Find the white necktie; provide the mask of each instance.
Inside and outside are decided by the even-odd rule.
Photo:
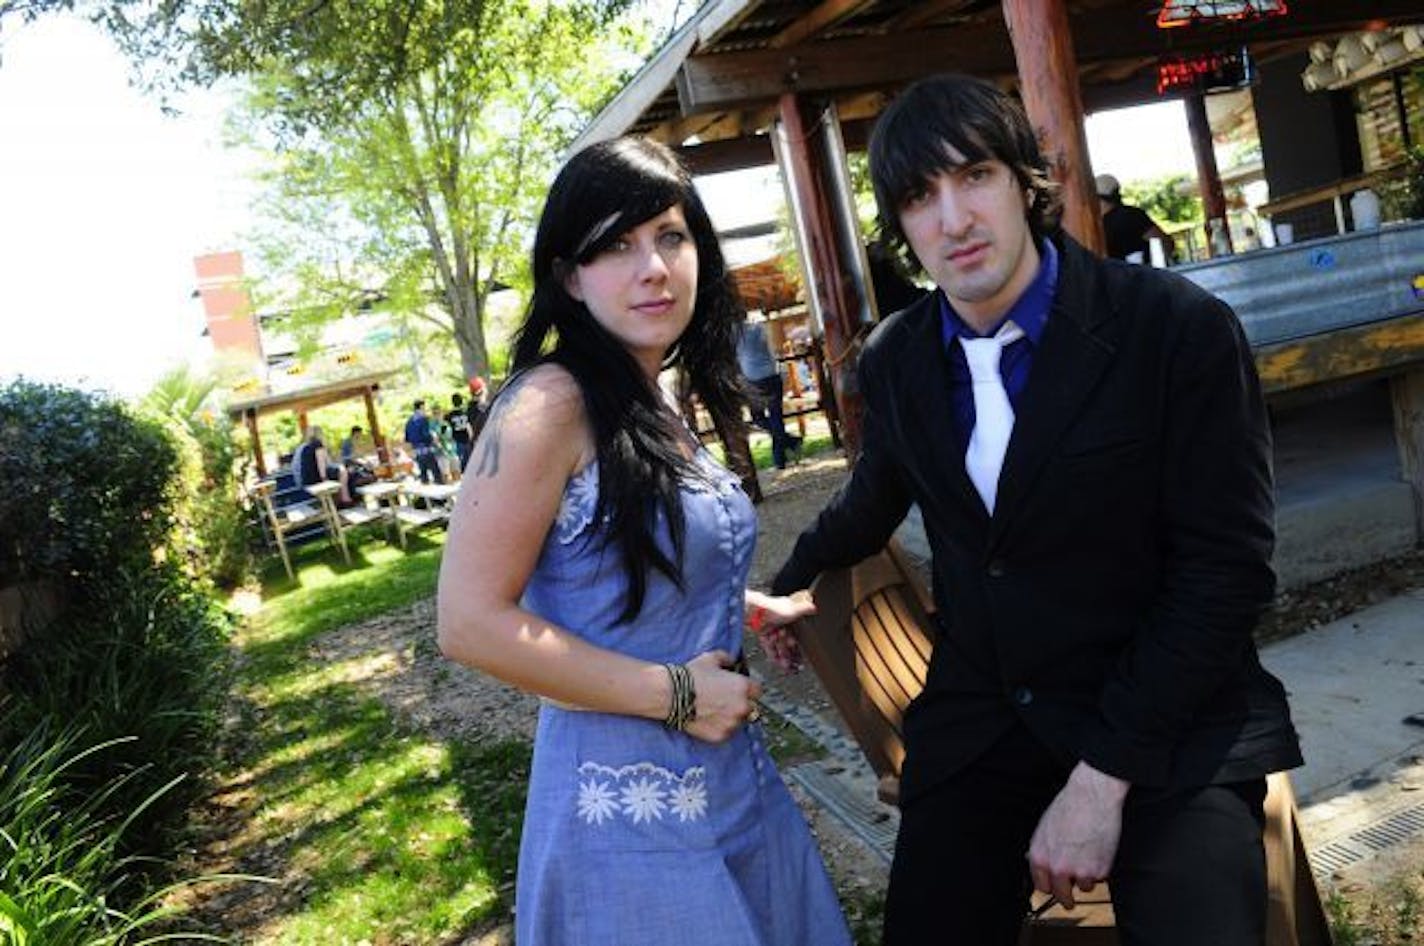
[[[998,481],[1015,418],[1014,412],[1004,387],[999,368],[1002,349],[1022,337],[1023,330],[1011,321],[1004,323],[993,337],[973,339],[959,337],[971,372],[975,422],[965,457],[966,470],[989,512],[994,513]]]

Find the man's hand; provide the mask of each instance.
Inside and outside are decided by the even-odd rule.
[[[1107,879],[1120,840],[1122,809],[1130,784],[1079,762],[1066,783],[1042,816],[1031,840],[1028,857],[1035,888],[1052,895],[1068,909],[1074,908],[1074,886],[1085,893],[1092,890],[1098,881]]]
[[[802,654],[791,625],[801,618],[816,612],[815,604],[809,591],[801,590],[787,596],[772,596],[749,590],[747,594],[748,626],[757,636],[764,652],[772,662],[784,672],[793,673],[798,671],[802,663]]]

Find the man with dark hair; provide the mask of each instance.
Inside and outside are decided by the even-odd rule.
[[[1074,894],[1110,876],[1120,938],[1128,946],[1244,946],[1263,942],[1266,890],[1262,835],[1265,774],[1301,763],[1283,687],[1260,666],[1251,631],[1273,593],[1273,511],[1268,430],[1254,362],[1240,326],[1228,306],[1172,273],[1097,259],[1060,231],[1060,203],[1030,126],[1018,105],[991,85],[966,77],[942,75],[908,88],[880,117],[870,144],[870,167],[885,234],[908,245],[939,290],[883,322],[869,339],[857,367],[864,404],[862,452],[846,485],[802,536],[772,586],[779,595],[807,587],[820,571],[852,564],[884,546],[912,504],[919,504],[933,559],[937,639],[924,691],[906,712],[901,825],[886,907],[887,946],[951,941],[982,946],[1014,945],[1033,886],[1072,906]]]
[[[472,429],[468,411],[465,405],[463,395],[455,392],[451,398],[451,409],[447,417],[447,423],[456,449],[459,469],[462,473],[468,461],[473,444]]]
[[[340,442],[340,457],[343,463],[353,462],[356,458],[356,452],[360,445],[360,440],[363,433],[363,427],[355,425],[350,428],[349,435]]]
[[[430,421],[424,410],[425,404],[423,398],[413,402],[413,412],[405,424],[404,439],[411,450],[418,468],[421,481],[439,484],[444,482],[438,462],[438,447],[430,425]]]

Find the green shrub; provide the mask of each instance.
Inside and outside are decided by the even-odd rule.
[[[42,818],[29,826],[35,852],[93,846],[120,860],[129,879],[169,856],[174,837],[212,762],[223,701],[228,690],[230,621],[211,596],[202,569],[192,568],[194,543],[180,526],[203,502],[206,456],[197,439],[176,434],[169,420],[146,419],[104,396],[18,380],[0,390],[0,555],[0,586],[34,582],[56,592],[62,606],[43,625],[27,627],[27,635],[0,665],[0,692],[11,696],[0,718],[0,753],[47,757],[29,735],[64,728],[75,736],[63,746],[105,745],[105,752],[76,752],[46,775],[47,784],[67,793],[62,809],[84,814],[75,824]],[[98,886],[98,918],[145,902],[144,881],[120,883],[105,873]],[[16,901],[7,880],[0,912],[21,927],[33,919]],[[55,882],[77,894],[92,889],[59,873]],[[33,942],[88,942],[47,935]],[[91,837],[90,820],[104,833],[103,844]]]
[[[178,464],[178,454],[160,426],[139,420],[120,403],[64,387],[18,380],[0,389],[0,482],[6,485],[0,493],[0,587],[33,578],[54,577],[70,582],[109,572],[131,560],[150,557],[167,541],[172,525],[169,492]]]

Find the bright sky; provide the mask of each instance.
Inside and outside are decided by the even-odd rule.
[[[193,96],[179,118],[164,117],[156,103],[128,87],[128,66],[102,31],[76,18],[53,15],[27,27],[7,24],[0,65],[0,383],[16,374],[139,395],[169,368],[210,352],[194,290],[193,256],[213,250],[240,248],[251,192],[244,176],[245,159],[222,148],[220,95]],[[1179,102],[1092,115],[1087,127],[1094,168],[1130,180],[1192,169],[1191,151]],[[758,169],[704,180],[703,193],[719,226],[744,225],[748,207],[770,214],[782,193],[774,171]]]
[[[182,118],[165,118],[157,103],[128,88],[128,66],[103,32],[76,18],[49,16],[27,27],[7,23],[0,64],[0,343],[0,382],[17,374],[134,394],[143,392],[168,368],[208,351],[199,301],[190,297],[195,285],[192,257],[204,251],[235,247],[235,234],[246,227],[247,198],[240,160],[225,153],[220,144],[221,98],[212,94],[187,102]]]

